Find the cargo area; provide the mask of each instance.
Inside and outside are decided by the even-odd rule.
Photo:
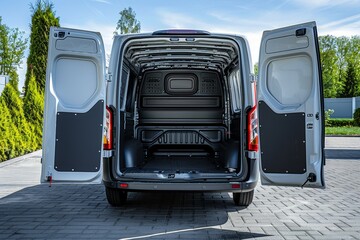
[[[243,126],[241,107],[241,84],[236,45],[233,41],[223,39],[191,38],[182,38],[180,35],[178,39],[163,37],[129,41],[124,51],[124,55],[119,96],[124,96],[120,100],[123,104],[123,111],[120,112],[118,121],[120,129],[120,156],[119,169],[124,176],[133,177],[154,177],[160,175],[169,178],[188,178],[205,176],[209,177],[221,174],[229,174],[238,175],[242,173],[242,166],[247,163],[243,158],[241,148],[244,140],[240,133]]]

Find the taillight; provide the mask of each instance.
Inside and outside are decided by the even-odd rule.
[[[106,117],[104,129],[104,133],[103,148],[105,150],[110,150],[112,149],[113,141],[113,137],[112,133],[113,129],[113,114],[110,108],[108,107],[106,107]]]
[[[257,110],[257,106],[255,105],[254,107],[249,110],[247,117],[247,147],[249,151],[258,151],[258,145],[259,147],[258,140],[258,121]]]

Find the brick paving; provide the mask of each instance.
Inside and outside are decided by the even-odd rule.
[[[40,172],[40,153],[31,155],[27,160],[19,160],[0,165],[0,239],[215,239],[353,239],[360,239],[360,159],[329,159],[325,168],[327,189],[305,189],[290,187],[271,187],[258,185],[252,205],[247,208],[235,207],[229,193],[186,193],[166,192],[130,193],[127,205],[119,208],[112,208],[106,203],[103,185],[82,185],[64,184],[51,186],[37,184]]]

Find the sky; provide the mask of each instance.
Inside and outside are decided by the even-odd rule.
[[[261,37],[263,31],[310,21],[316,21],[318,28],[319,35],[349,36],[360,35],[360,0],[52,0],[56,16],[60,17],[60,26],[100,32],[104,40],[106,53],[110,54],[113,34],[117,22],[120,17],[119,12],[125,8],[132,7],[136,14],[136,18],[141,22],[141,32],[151,32],[162,29],[172,29],[176,28],[205,30],[216,33],[227,33],[245,36],[249,41],[253,64],[257,62]],[[30,4],[36,0],[0,0],[0,14],[3,23],[12,28],[20,28],[28,38],[30,32],[31,15]],[[23,85],[26,69],[26,57],[19,70],[20,80],[19,89]]]

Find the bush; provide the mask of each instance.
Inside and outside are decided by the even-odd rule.
[[[355,111],[353,116],[354,120],[354,124],[355,126],[359,126],[360,128],[360,108],[357,108],[356,111]]]
[[[325,111],[325,126],[328,127],[348,127],[355,126],[355,121],[352,119],[331,119],[330,117],[334,112],[334,110],[332,109],[327,109],[329,110]],[[360,121],[360,110],[359,112],[359,123]],[[354,115],[355,117],[355,114]]]
[[[19,134],[16,138],[16,144],[15,149],[17,155],[22,155],[26,153],[32,152],[36,147],[36,143],[33,142],[34,134],[26,120],[23,109],[23,103],[21,99],[17,90],[11,84],[7,84],[4,89],[1,96],[4,102],[7,107],[10,114],[10,124],[14,126]]]
[[[16,73],[12,73],[10,76],[10,81],[5,87],[0,96],[0,161],[4,161],[33,151],[38,147],[38,143],[34,140],[36,136],[33,128],[26,120],[23,108],[23,102],[20,96],[20,93],[17,88],[18,78]]]
[[[354,120],[352,119],[328,119],[327,124],[326,126],[329,127],[349,127],[354,126]]]
[[[6,105],[6,104],[2,98],[0,96],[0,162],[18,156],[18,151],[19,149],[15,145],[19,144],[20,134],[12,123],[11,120],[10,112]]]

